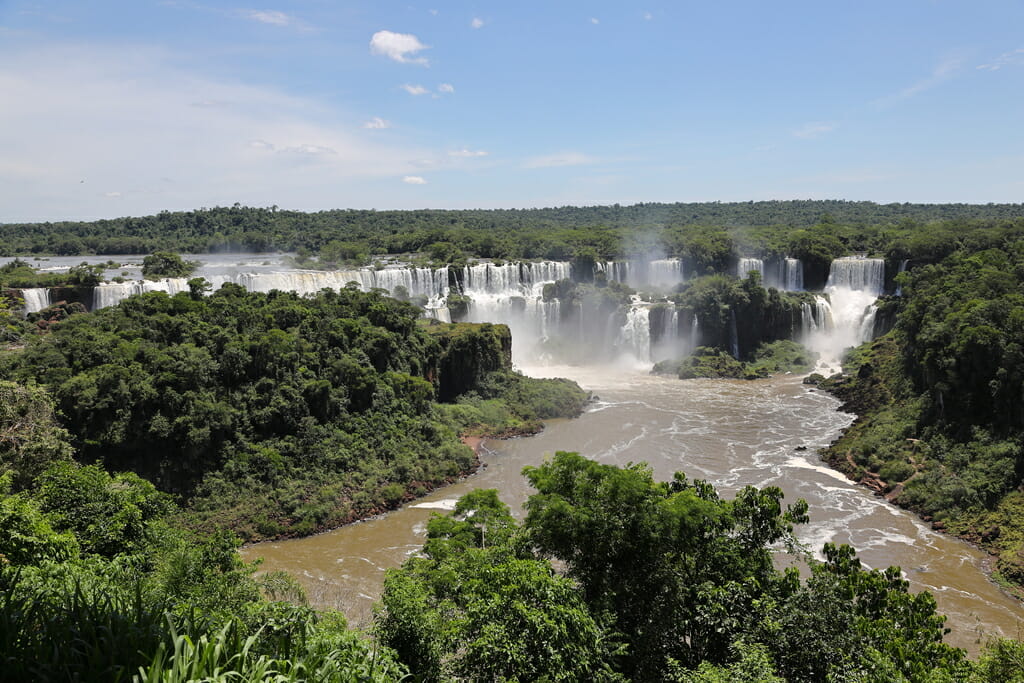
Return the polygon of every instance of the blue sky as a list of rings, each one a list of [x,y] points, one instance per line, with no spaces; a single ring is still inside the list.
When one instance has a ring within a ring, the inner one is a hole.
[[[90,219],[236,203],[297,209],[522,207],[641,202],[833,198],[887,202],[1024,202],[1024,1],[915,0],[808,2],[615,2],[458,0],[337,2],[320,0],[247,4],[166,0],[110,2],[0,0],[0,221]]]

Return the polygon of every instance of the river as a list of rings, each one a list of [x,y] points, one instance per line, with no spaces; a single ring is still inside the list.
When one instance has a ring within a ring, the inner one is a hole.
[[[602,367],[540,367],[523,369],[532,376],[568,376],[599,397],[579,419],[550,421],[543,433],[529,438],[486,442],[481,472],[392,513],[310,538],[256,544],[242,550],[245,559],[263,558],[262,570],[288,570],[304,584],[314,605],[341,609],[353,625],[369,625],[386,568],[398,566],[422,546],[427,518],[473,488],[496,488],[518,516],[530,489],[520,473],[524,466],[537,464],[556,450],[572,450],[610,465],[647,461],[658,478],[667,479],[676,471],[712,482],[728,498],[745,485],[781,487],[789,501],[802,497],[809,502],[811,522],[798,528],[799,538],[818,556],[825,541],[854,545],[864,565],[874,568],[900,565],[913,590],[931,590],[952,631],[946,641],[975,655],[987,636],[1021,637],[1024,632],[1024,605],[1002,592],[985,574],[986,554],[956,539],[935,532],[914,516],[893,506],[824,465],[815,451],[831,442],[853,417],[838,411],[838,400],[787,375],[760,381],[680,380],[649,375],[635,366]]]

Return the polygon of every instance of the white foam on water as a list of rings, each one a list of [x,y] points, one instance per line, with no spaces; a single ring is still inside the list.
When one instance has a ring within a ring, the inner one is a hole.
[[[433,509],[451,511],[455,509],[457,503],[457,499],[443,499],[439,500],[423,502],[409,505],[410,508],[427,509]]]

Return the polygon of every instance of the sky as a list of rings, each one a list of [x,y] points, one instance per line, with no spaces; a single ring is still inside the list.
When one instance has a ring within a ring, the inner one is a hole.
[[[1024,202],[1024,2],[1017,0],[652,1],[414,0],[258,0],[254,3],[179,0],[0,0],[0,222],[103,218],[238,204],[313,211],[325,209],[505,208],[649,202],[839,199],[891,202]]]

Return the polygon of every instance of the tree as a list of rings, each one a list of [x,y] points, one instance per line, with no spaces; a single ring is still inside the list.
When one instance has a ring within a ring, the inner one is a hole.
[[[410,559],[400,570],[388,570],[377,629],[378,635],[418,675],[427,680],[618,680],[608,666],[613,642],[590,614],[574,582],[557,574],[548,562],[524,555],[515,522],[494,490],[472,492],[460,499],[452,516],[436,516],[429,521],[425,557]]]
[[[199,263],[195,261],[185,261],[176,253],[164,251],[158,251],[146,256],[143,260],[142,273],[144,277],[151,279],[164,278],[180,278],[187,277],[198,267]]]
[[[568,576],[578,580],[591,613],[612,615],[615,629],[630,643],[619,669],[636,680],[653,680],[666,676],[671,659],[691,668],[705,660],[718,664],[727,660],[730,644],[743,630],[758,601],[779,582],[768,547],[776,543],[793,544],[792,525],[806,521],[806,503],[799,501],[782,511],[780,488],[744,488],[733,501],[722,500],[707,482],[689,481],[679,473],[671,482],[655,482],[646,464],[619,468],[590,461],[574,453],[560,452],[542,466],[525,468],[524,474],[539,493],[529,497],[525,527],[530,544],[542,555],[564,562]]]
[[[54,417],[54,403],[45,389],[36,385],[24,385],[0,380],[0,474],[9,473],[14,490],[24,489],[41,473],[54,462],[69,461],[72,453],[68,433],[57,424]]]

